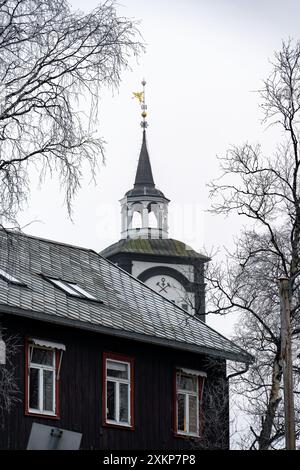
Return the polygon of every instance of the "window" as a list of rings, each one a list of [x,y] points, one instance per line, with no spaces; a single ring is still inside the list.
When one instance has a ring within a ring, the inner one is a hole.
[[[90,294],[78,285],[74,283],[68,283],[68,287],[69,286],[83,297],[85,297],[92,300],[96,300],[96,298],[92,295]]]
[[[34,414],[45,415],[48,417],[58,417],[58,395],[59,375],[62,356],[62,352],[66,347],[58,343],[53,343],[46,341],[33,340],[26,343],[26,414]]]
[[[78,285],[78,284],[60,280],[60,279],[51,278],[47,278],[47,281],[48,280],[55,285],[70,295],[80,298],[84,298],[92,300],[97,300],[94,296],[89,293],[84,289]]]
[[[104,424],[122,426],[133,428],[133,359],[131,358],[109,353],[104,353],[104,361],[103,366],[104,370],[103,399]]]
[[[25,284],[5,271],[1,269],[0,270],[0,277],[7,281],[9,283],[18,285],[25,286]]]
[[[178,435],[195,436],[199,436],[200,432],[200,409],[202,398],[203,382],[203,378],[206,374],[205,373],[183,369],[176,369],[175,400],[175,430]]]

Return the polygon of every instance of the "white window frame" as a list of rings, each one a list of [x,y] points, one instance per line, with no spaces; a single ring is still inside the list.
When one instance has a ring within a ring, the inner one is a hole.
[[[97,300],[93,295],[89,293],[84,289],[77,284],[75,283],[67,282],[68,286],[70,287],[82,296],[91,300]]]
[[[107,424],[113,424],[119,426],[131,427],[132,420],[131,411],[131,363],[126,361],[118,360],[106,357],[105,364],[105,389],[106,393],[105,408],[105,420]],[[111,377],[107,375],[108,365],[107,367],[108,361],[117,363],[122,364],[126,364],[128,367],[128,379],[124,379],[115,377]],[[120,421],[120,384],[124,384],[128,385],[128,422]],[[107,387],[108,381],[112,382],[114,383],[115,401],[115,413],[116,419],[112,420],[107,418],[108,410],[108,394]]]
[[[23,283],[13,276],[8,273],[2,269],[0,267],[0,276],[9,283],[19,285],[24,285]]]
[[[57,416],[56,407],[56,395],[57,379],[56,372],[57,374],[56,365],[56,349],[52,348],[41,347],[31,343],[29,343],[28,346],[28,387],[27,392],[28,408],[28,412],[33,414],[37,414],[53,416]],[[53,374],[53,386],[52,390],[53,406],[53,411],[43,409],[44,393],[44,386],[43,379],[44,371],[51,371]],[[38,394],[38,408],[30,408],[30,369],[34,369],[38,370],[38,383],[39,387]],[[32,362],[32,355],[33,349],[41,349],[43,350],[52,351],[53,355],[53,361],[52,366],[40,364]]]
[[[83,298],[91,300],[97,300],[97,298],[92,295],[83,288],[77,284],[72,282],[64,281],[63,280],[50,277],[46,278],[52,283],[68,294],[82,299]]]
[[[199,417],[200,411],[199,386],[199,376],[206,375],[198,371],[187,370],[181,369],[176,369],[176,433],[179,435],[188,436],[199,437],[200,433]],[[197,387],[196,391],[192,391],[180,388],[177,383],[177,378],[179,374],[188,375],[192,377],[197,379],[196,381]],[[189,403],[190,397],[196,397],[197,423],[197,432],[190,432],[189,407]],[[186,427],[186,431],[179,430],[178,415],[178,396],[183,394],[184,398],[184,412]]]

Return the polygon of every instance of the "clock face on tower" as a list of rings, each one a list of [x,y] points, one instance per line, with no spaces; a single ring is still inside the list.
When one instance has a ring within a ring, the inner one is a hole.
[[[181,283],[176,279],[171,276],[167,275],[155,275],[146,280],[144,283],[160,294],[174,303],[178,305],[182,308],[188,311],[192,308],[192,301],[191,294],[187,292]]]

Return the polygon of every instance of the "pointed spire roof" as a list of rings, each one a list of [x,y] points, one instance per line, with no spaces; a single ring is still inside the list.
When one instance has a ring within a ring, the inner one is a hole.
[[[134,185],[133,189],[129,190],[125,195],[128,197],[138,197],[143,198],[144,196],[151,197],[156,199],[158,198],[168,202],[169,201],[160,190],[155,187],[151,166],[146,140],[146,131],[147,130],[143,129],[143,138],[142,143],[136,174]]]
[[[141,115],[142,119],[141,126],[143,130],[142,144],[138,163],[134,185],[133,189],[126,192],[125,196],[128,198],[141,198],[145,197],[148,201],[150,197],[156,200],[160,199],[167,203],[169,201],[160,190],[155,187],[152,171],[150,160],[147,147],[146,136],[146,129],[148,125],[146,120],[147,114],[147,107],[145,103],[145,89],[146,81],[142,80],[143,92],[134,92],[133,94],[135,98],[137,98],[141,106],[142,111]]]
[[[150,160],[147,147],[146,138],[146,131],[144,128],[143,132],[143,136],[142,145],[139,158],[134,187],[142,186],[155,187],[151,166]]]

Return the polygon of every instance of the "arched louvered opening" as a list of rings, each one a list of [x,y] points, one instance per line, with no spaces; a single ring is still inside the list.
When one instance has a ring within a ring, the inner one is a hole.
[[[158,205],[156,204],[150,203],[147,208],[148,210],[148,227],[151,228],[158,228]]]
[[[135,210],[133,213],[132,219],[132,223],[131,225],[133,229],[142,228],[142,216],[140,211]]]
[[[153,213],[155,212],[150,212],[148,215],[148,222],[149,228],[158,228],[158,222],[155,214]]]

